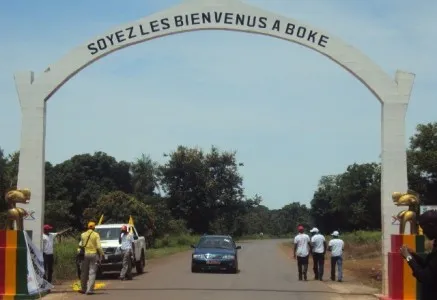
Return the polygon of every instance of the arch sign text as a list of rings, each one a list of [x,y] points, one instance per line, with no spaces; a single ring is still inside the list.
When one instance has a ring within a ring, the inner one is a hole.
[[[152,37],[157,34],[164,33],[173,29],[182,30],[187,30],[189,26],[201,28],[206,25],[211,26],[232,26],[234,30],[245,31],[255,28],[263,31],[267,34],[273,35],[279,33],[303,40],[316,46],[325,48],[329,40],[329,37],[305,26],[288,22],[282,22],[278,19],[270,19],[266,16],[260,15],[247,15],[242,13],[238,13],[213,10],[215,11],[199,12],[162,18],[152,20],[146,23],[141,23],[118,30],[94,41],[87,45],[91,55],[95,55],[99,52],[115,46],[119,46],[128,41],[139,37],[148,36]]]

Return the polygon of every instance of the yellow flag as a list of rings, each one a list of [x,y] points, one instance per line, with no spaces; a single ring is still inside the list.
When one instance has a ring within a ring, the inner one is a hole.
[[[104,215],[102,214],[98,222],[98,225],[101,225],[103,221],[104,217]]]
[[[133,228],[134,222],[132,216],[130,216],[128,224],[130,225],[129,228],[130,232],[132,233],[133,232]]]

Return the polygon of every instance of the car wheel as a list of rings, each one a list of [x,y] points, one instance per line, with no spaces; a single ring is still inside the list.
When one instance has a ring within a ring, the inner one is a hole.
[[[234,267],[236,268],[231,268],[230,267],[229,272],[233,274],[237,274],[238,272],[238,267]]]
[[[141,274],[144,273],[145,263],[145,256],[143,251],[142,250],[140,261],[136,262],[136,270],[137,274]]]
[[[199,271],[199,269],[193,266],[191,268],[191,272],[194,273],[198,273]]]

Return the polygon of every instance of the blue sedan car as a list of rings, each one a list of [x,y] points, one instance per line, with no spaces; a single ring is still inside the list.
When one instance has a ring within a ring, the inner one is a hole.
[[[232,273],[238,273],[238,255],[237,250],[241,249],[241,246],[236,246],[234,241],[230,236],[220,235],[203,235],[200,239],[197,245],[191,245],[194,250],[192,254],[192,263],[191,268],[192,272],[196,272],[208,270],[209,271],[228,271]]]

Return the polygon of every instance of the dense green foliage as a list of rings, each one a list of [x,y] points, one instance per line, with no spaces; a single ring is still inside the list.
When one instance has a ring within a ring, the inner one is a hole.
[[[325,232],[331,231],[378,230],[380,226],[380,163],[351,164],[343,174],[322,176],[309,208],[299,203],[310,199],[289,199],[291,203],[280,209],[271,210],[262,204],[263,198],[258,195],[246,195],[243,186],[243,179],[238,170],[242,163],[237,162],[235,152],[220,151],[214,146],[207,152],[201,149],[180,146],[174,151],[165,155],[168,160],[163,166],[155,162],[148,155],[143,155],[134,162],[119,161],[104,152],[77,155],[57,165],[46,162],[46,203],[45,220],[59,228],[72,226],[79,231],[90,218],[96,220],[104,213],[105,222],[127,222],[129,215],[133,216],[140,231],[152,233],[149,237],[151,243],[158,238],[188,234],[223,233],[239,236],[263,233],[270,236],[281,236],[292,233],[298,224],[317,226]],[[411,138],[408,154],[408,166],[410,187],[421,194],[426,204],[437,204],[437,123],[418,125],[416,134]],[[7,155],[0,149],[0,194],[2,198],[7,190],[16,186],[19,156],[17,152]],[[0,219],[4,218],[5,201],[0,199]]]

